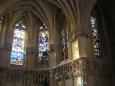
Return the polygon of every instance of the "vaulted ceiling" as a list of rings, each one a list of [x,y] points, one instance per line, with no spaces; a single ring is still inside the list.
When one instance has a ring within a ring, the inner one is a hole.
[[[12,15],[16,15],[17,17],[17,19],[23,16],[25,16],[26,20],[28,18],[30,19],[33,15],[35,18],[35,19],[39,18],[41,20],[47,25],[49,25],[50,29],[51,28],[55,27],[53,25],[55,16],[55,12],[60,8],[65,15],[68,20],[72,21],[73,26],[76,27],[83,26],[81,21],[84,19],[84,15],[89,14],[91,9],[92,9],[93,6],[96,2],[96,0],[84,0],[86,1],[82,0],[3,0],[5,1],[0,0],[1,3],[0,8],[0,14],[1,16],[5,15],[9,13],[12,18]],[[87,15],[86,18],[87,20]],[[88,9],[90,10],[87,10]]]
[[[50,28],[54,28],[55,19],[57,15],[57,12],[62,11],[64,15],[67,19],[67,20],[71,21],[71,23],[73,26],[73,28],[77,28],[82,29],[80,28],[85,28],[87,24],[87,22],[82,22],[85,20],[87,20],[92,9],[97,2],[102,3],[101,5],[103,5],[105,11],[105,8],[108,13],[110,10],[107,9],[109,9],[113,10],[112,7],[113,6],[115,5],[114,0],[109,0],[111,1],[105,0],[0,0],[0,16],[9,15],[11,19],[15,17],[14,22],[15,22],[21,18],[23,17],[27,23],[32,22],[29,20],[33,20],[38,21],[39,19],[43,22]],[[111,12],[115,12],[113,11],[111,11]]]

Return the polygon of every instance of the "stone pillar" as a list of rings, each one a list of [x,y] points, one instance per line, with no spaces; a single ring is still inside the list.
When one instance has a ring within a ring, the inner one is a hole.
[[[49,31],[50,34],[49,35],[49,42],[50,46],[49,44],[50,49],[49,56],[49,66],[52,67],[56,66],[59,58],[60,53],[59,55],[59,35],[58,37],[59,34],[56,28],[54,27],[50,28],[49,26],[50,30]],[[58,59],[57,60],[57,58],[58,58]]]
[[[56,45],[52,44],[50,44],[50,48],[49,57],[49,67],[55,67],[56,65],[56,52],[54,48]]]
[[[90,37],[85,33],[81,33],[83,32],[80,33],[76,35],[78,36],[76,36],[78,41],[79,51],[79,56],[82,57],[93,57],[94,56],[94,52],[93,48],[94,50],[93,45],[92,38]]]
[[[33,26],[34,24],[33,25],[29,27],[28,25],[27,29],[26,33],[27,31],[26,45],[26,52],[25,65],[27,68],[31,68],[35,67],[36,63],[38,60],[37,56],[38,58],[38,30],[39,28],[37,24],[37,26]]]
[[[1,57],[0,61],[1,65],[0,66],[5,67],[7,67],[9,63],[10,54],[11,48],[12,44],[11,46],[11,42],[12,40],[10,38],[11,38],[11,34],[9,33],[12,33],[12,30],[9,29],[9,25],[10,27],[8,17],[4,17],[3,19],[3,23],[1,36],[0,39],[1,43],[0,50],[0,57]],[[10,39],[10,40],[9,42],[9,38]],[[10,34],[10,37],[9,37],[9,36]],[[8,35],[8,34],[9,34],[9,35]]]

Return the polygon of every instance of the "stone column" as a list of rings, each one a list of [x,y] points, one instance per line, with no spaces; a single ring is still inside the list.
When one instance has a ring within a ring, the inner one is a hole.
[[[55,67],[56,65],[56,52],[54,48],[55,47],[57,46],[53,44],[50,44],[50,48],[49,57],[49,67]]]
[[[12,33],[12,30],[10,30],[9,26],[11,26],[9,25],[9,20],[8,17],[5,16],[3,19],[2,33],[1,34],[0,40],[1,40],[1,47],[0,47],[0,57],[2,58],[0,60],[1,60],[1,65],[0,66],[7,67],[9,63],[9,56],[10,56],[11,47],[12,45],[11,45],[11,39],[10,38],[11,38],[11,36],[12,34],[9,33]],[[9,39],[10,39],[10,42]],[[9,36],[10,35],[10,37]],[[8,35],[9,34],[9,35]]]
[[[57,58],[59,59],[59,54],[60,56],[59,51],[59,44],[58,46],[59,42],[58,31],[54,28],[49,28],[51,29],[49,33],[50,33],[49,36],[49,42],[50,46],[49,44],[50,49],[49,56],[49,66],[52,67],[56,66],[58,61]]]
[[[82,57],[93,57],[94,55],[93,45],[92,38],[87,35],[89,34],[81,32],[79,33],[78,33],[76,37],[77,37],[79,49],[79,56]]]
[[[38,58],[38,50],[37,52],[38,48],[38,31],[39,27],[37,26],[33,26],[34,24],[33,25],[29,27],[28,25],[29,29],[28,27],[26,32],[27,32],[26,48],[26,55],[25,64],[27,68],[31,68],[35,67],[36,64],[38,60],[37,56]]]

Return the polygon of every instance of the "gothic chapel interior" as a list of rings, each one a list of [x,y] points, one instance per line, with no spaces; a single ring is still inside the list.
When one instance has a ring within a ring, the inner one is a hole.
[[[0,0],[0,86],[115,86],[115,0]]]

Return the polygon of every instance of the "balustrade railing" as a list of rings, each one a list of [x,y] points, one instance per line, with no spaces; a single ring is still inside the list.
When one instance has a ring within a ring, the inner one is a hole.
[[[109,61],[99,60],[90,60],[86,58],[78,58],[80,59],[73,60],[57,66],[52,68],[35,70],[19,69],[14,69],[0,68],[0,86],[8,86],[4,84],[9,83],[11,83],[9,84],[13,83],[17,86],[19,86],[15,84],[19,83],[23,85],[20,86],[29,86],[33,85],[36,86],[39,82],[39,84],[46,83],[48,84],[50,79],[54,79],[58,81],[60,81],[64,79],[66,80],[67,79],[74,77],[74,78],[81,77],[82,83],[83,86],[86,86],[87,84],[87,78],[88,74],[92,74],[104,76],[106,75],[107,76],[111,76],[113,75],[115,70],[114,68],[114,64]]]

